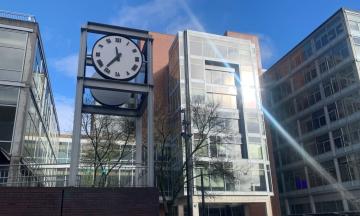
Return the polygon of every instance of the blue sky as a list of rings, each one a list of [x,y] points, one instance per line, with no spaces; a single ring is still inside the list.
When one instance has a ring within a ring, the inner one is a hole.
[[[360,10],[360,2],[356,0],[191,0],[184,0],[182,4],[180,0],[109,0],[105,1],[85,0],[72,1],[66,0],[53,1],[45,0],[2,0],[0,9],[4,10],[31,14],[35,16],[40,26],[44,46],[60,123],[61,130],[70,131],[72,126],[72,118],[75,90],[75,77],[77,66],[77,54],[79,49],[80,35],[80,27],[88,21],[100,22],[167,33],[174,33],[179,30],[188,29],[201,30],[217,34],[222,34],[227,30],[256,34],[260,37],[263,67],[268,68],[277,60],[299,42],[326,19],[341,7],[345,7]]]

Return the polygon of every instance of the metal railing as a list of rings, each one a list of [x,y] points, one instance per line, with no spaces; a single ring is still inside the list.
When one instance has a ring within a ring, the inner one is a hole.
[[[68,185],[70,164],[15,164],[17,165],[2,164],[0,167],[0,187],[8,186],[21,187],[67,187]],[[116,165],[114,168],[112,164],[103,164],[101,169],[98,167],[95,169],[92,163],[84,164],[84,163],[79,165],[79,172],[77,178],[77,186],[80,187],[146,187],[147,183],[146,179],[147,175],[147,167],[142,165]],[[107,170],[112,167],[111,171]]]
[[[27,14],[20,13],[7,11],[1,10],[0,11],[0,17],[12,19],[19,20],[23,21],[36,22],[35,16]]]

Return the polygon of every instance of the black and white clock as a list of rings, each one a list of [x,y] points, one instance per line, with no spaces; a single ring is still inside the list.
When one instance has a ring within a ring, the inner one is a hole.
[[[96,41],[92,51],[92,57],[93,63],[95,67],[99,74],[106,78],[114,79],[119,80],[129,80],[137,75],[142,65],[143,59],[142,54],[138,46],[131,40],[125,37],[114,35],[105,36]]]

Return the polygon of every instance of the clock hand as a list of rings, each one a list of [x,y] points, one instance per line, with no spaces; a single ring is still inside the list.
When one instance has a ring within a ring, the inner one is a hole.
[[[117,57],[119,54],[118,49],[119,48],[115,47],[116,55]]]
[[[112,65],[115,61],[118,61],[118,56],[115,56],[106,66],[108,67]]]
[[[120,61],[120,59],[122,55],[122,53],[118,53],[116,57],[117,57],[117,61]]]
[[[116,55],[106,66],[108,67],[112,65],[115,61],[120,61],[120,57],[123,55],[120,53]]]

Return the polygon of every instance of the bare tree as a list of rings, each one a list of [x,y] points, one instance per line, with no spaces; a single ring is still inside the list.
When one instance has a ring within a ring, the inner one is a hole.
[[[192,181],[195,179],[200,177],[200,173],[192,175],[191,179],[186,179],[185,175],[186,165],[187,161],[191,161],[191,165],[190,170],[194,171],[194,166],[198,165],[201,160],[199,153],[208,147],[208,140],[210,136],[214,137],[225,133],[229,135],[230,133],[229,129],[225,126],[225,120],[219,116],[218,105],[211,103],[204,104],[204,102],[200,100],[194,100],[191,106],[191,121],[193,134],[192,149],[189,155],[185,156],[181,164],[178,164],[175,154],[179,154],[179,151],[182,152],[182,145],[178,146],[178,149],[171,149],[176,152],[173,155],[167,150],[171,142],[171,138],[179,132],[171,128],[169,123],[173,117],[169,114],[157,115],[155,119],[155,138],[157,149],[158,158],[157,159],[157,175],[158,185],[164,204],[164,209],[167,214],[168,212],[168,205],[164,189],[168,176],[167,171],[171,170],[172,174],[172,199],[169,204],[173,204],[173,203],[183,188],[186,181]],[[234,179],[233,174],[226,166],[225,160],[220,160],[216,158],[212,158],[214,162],[210,169],[207,169],[206,177],[220,175],[225,176],[229,179]]]
[[[120,169],[122,165],[127,162],[122,161],[134,151],[131,144],[134,143],[134,124],[132,120],[128,118],[122,117],[100,115],[88,114],[83,114],[82,121],[82,128],[85,138],[89,141],[90,145],[85,147],[85,150],[83,156],[83,162],[92,164],[93,173],[92,186],[102,187],[107,186],[108,175],[115,169]]]

